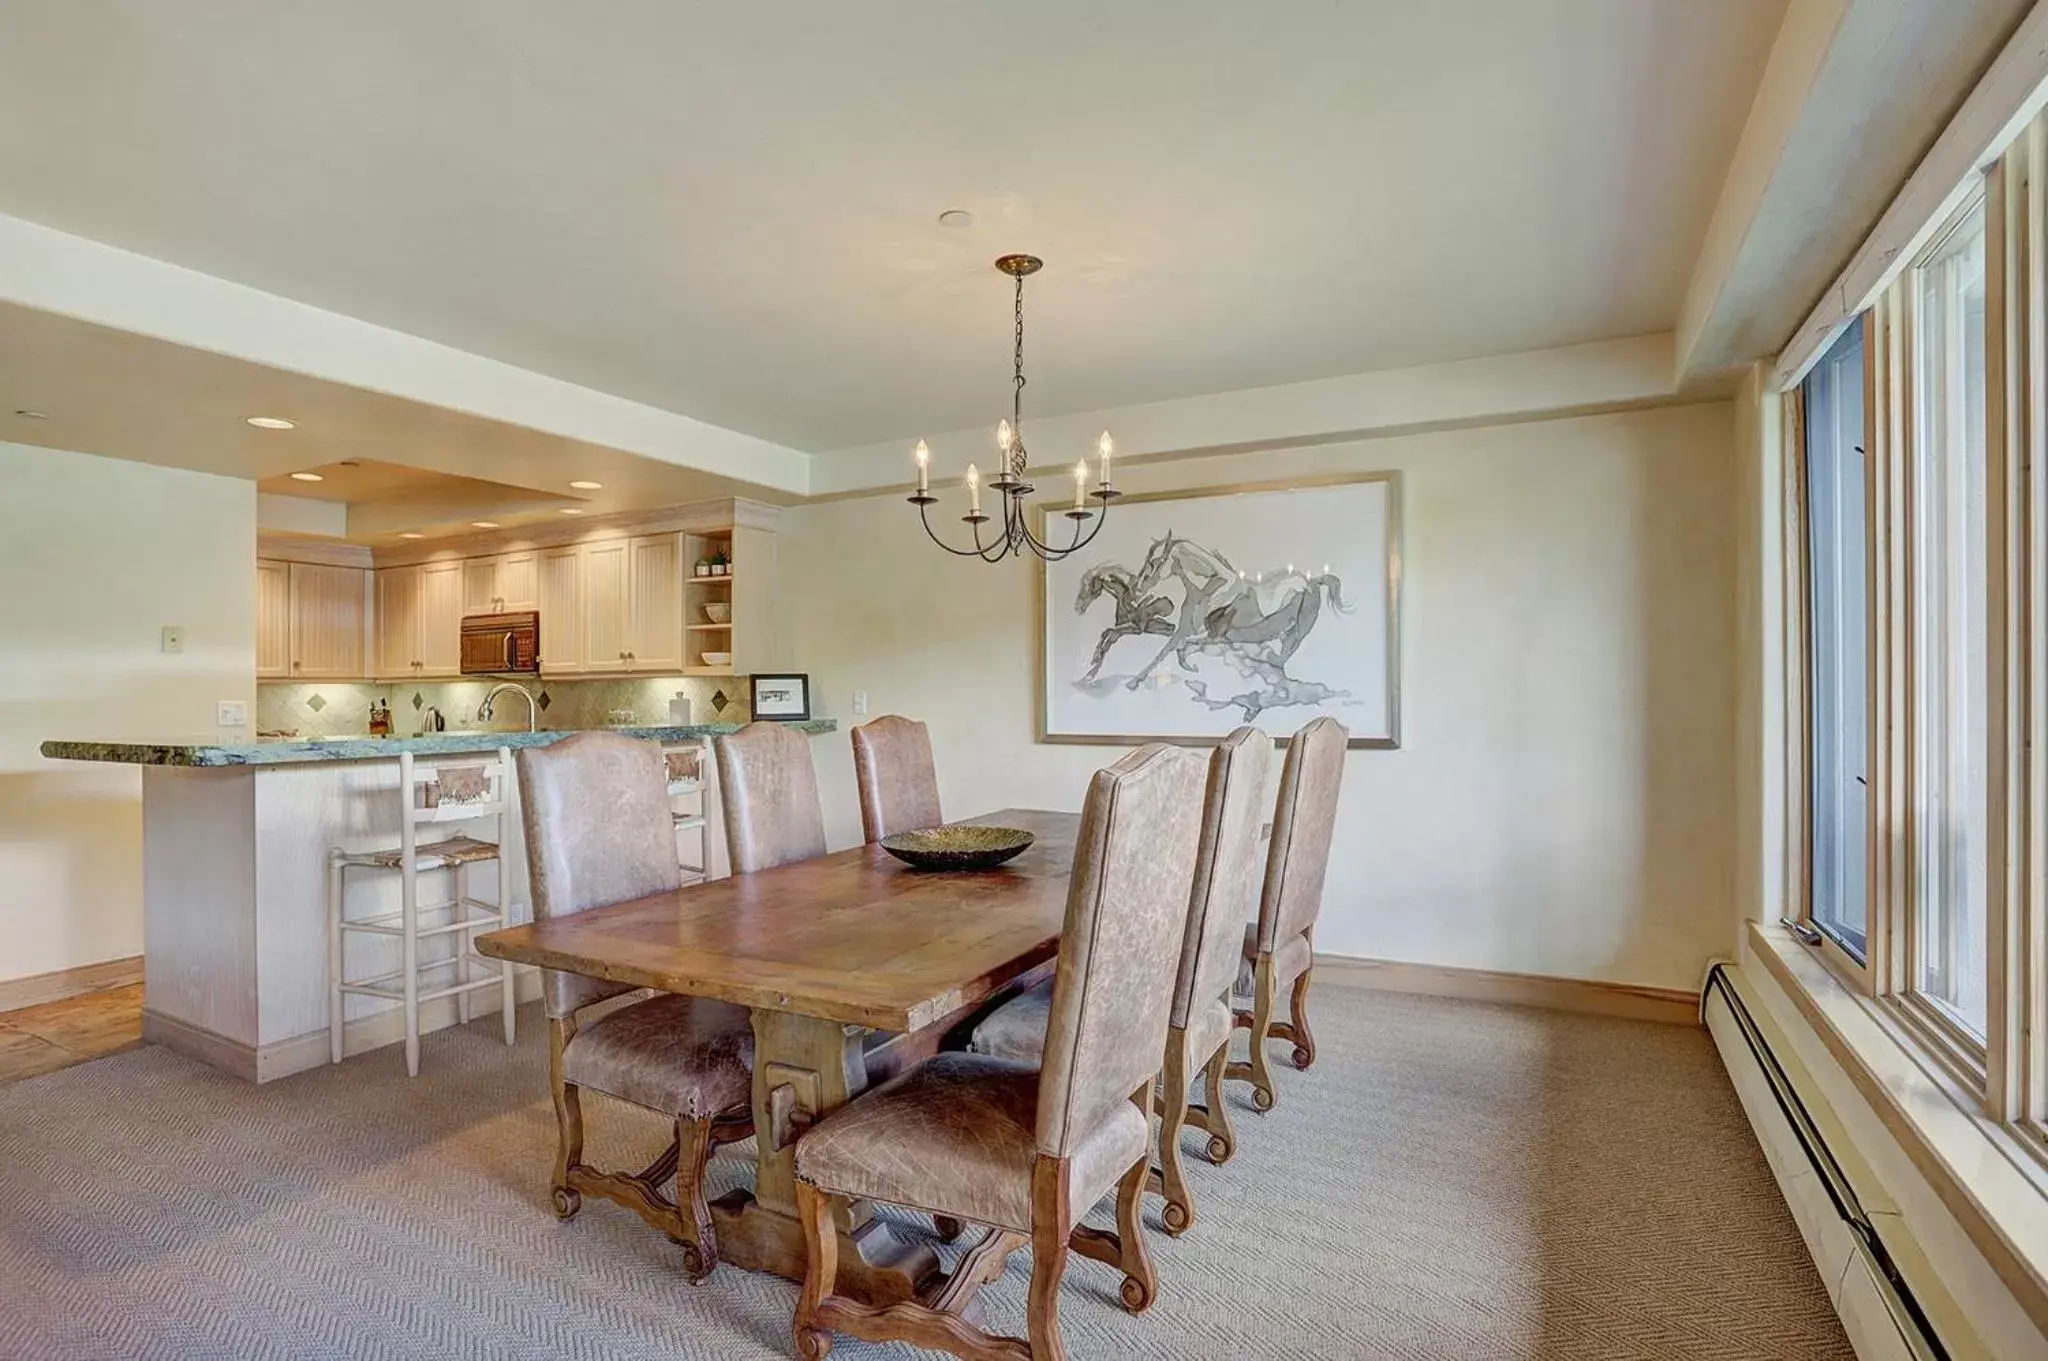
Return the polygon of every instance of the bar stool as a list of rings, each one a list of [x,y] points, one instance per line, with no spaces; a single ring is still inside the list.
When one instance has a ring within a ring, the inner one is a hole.
[[[473,950],[474,933],[506,924],[504,870],[500,857],[511,785],[511,753],[502,747],[486,763],[421,769],[410,752],[399,755],[400,844],[361,853],[331,848],[328,866],[330,1033],[332,1061],[342,1062],[345,1049],[345,998],[350,995],[371,996],[403,1004],[407,1074],[419,1075],[420,1004],[454,996],[461,1023],[470,1021],[470,993],[500,986],[505,1041],[510,1046],[516,1039],[516,979],[509,962],[486,959]],[[347,873],[351,868],[399,875],[400,911],[353,919],[346,912]],[[346,975],[346,939],[351,933],[396,938],[403,943],[400,969],[352,980]],[[500,862],[496,901],[483,901],[470,893],[468,867],[479,862]],[[492,840],[478,839],[461,830],[443,839],[421,841],[422,828],[485,819],[493,823]],[[420,903],[419,875],[445,869],[451,873],[450,896],[445,902]],[[453,947],[445,957],[423,962],[419,957],[422,939],[449,937]],[[450,976],[423,991],[422,976],[445,971]],[[445,913],[446,919],[422,924]]]

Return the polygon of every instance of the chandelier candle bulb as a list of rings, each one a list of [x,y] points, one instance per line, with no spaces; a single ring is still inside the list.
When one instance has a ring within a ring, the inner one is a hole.
[[[1074,469],[1074,510],[1080,511],[1085,509],[1086,460],[1078,460]]]
[[[928,492],[929,462],[929,450],[925,441],[919,440],[914,449],[914,454],[918,471],[918,492],[922,494]]]
[[[1105,430],[1101,435],[1098,442],[1100,457],[1100,484],[1105,487],[1110,486],[1111,476],[1111,461],[1113,450],[1113,444],[1110,434]]]
[[[970,462],[965,477],[970,499],[970,515],[976,515],[980,514],[980,486],[978,468]]]

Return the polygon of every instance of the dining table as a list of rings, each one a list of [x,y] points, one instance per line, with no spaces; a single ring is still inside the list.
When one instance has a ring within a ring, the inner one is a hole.
[[[1035,839],[1019,856],[993,869],[913,869],[876,843],[482,935],[475,946],[485,956],[747,1007],[755,1039],[752,1096],[756,1154],[755,1186],[730,1191],[712,1204],[721,1260],[801,1281],[806,1265],[805,1237],[795,1213],[795,1143],[803,1131],[883,1079],[936,1052],[947,1033],[1023,980],[1044,975],[1057,953],[1079,820],[1078,814],[1009,808],[964,822],[1028,830]],[[897,1235],[866,1203],[854,1201],[840,1209],[839,1290],[878,1305],[913,1299],[940,1275],[939,1257],[927,1243]]]

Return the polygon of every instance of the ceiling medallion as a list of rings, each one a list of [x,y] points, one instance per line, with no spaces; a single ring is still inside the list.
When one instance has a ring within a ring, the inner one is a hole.
[[[929,523],[928,507],[937,502],[929,483],[930,450],[922,439],[913,449],[918,471],[917,493],[907,500],[917,506],[925,531],[942,549],[959,556],[973,556],[992,563],[1028,550],[1044,560],[1057,561],[1086,546],[1102,528],[1110,501],[1121,495],[1111,484],[1112,439],[1106,430],[1098,439],[1099,479],[1093,492],[1087,490],[1087,460],[1076,461],[1072,472],[1074,487],[1071,508],[1061,513],[1071,526],[1067,544],[1056,544],[1057,533],[1042,538],[1031,529],[1023,499],[1036,490],[1026,478],[1028,459],[1021,428],[1021,397],[1027,381],[1023,371],[1024,324],[1023,299],[1025,278],[1042,268],[1043,260],[1027,254],[1007,254],[995,260],[995,267],[1015,280],[1013,414],[999,423],[996,434],[998,457],[995,476],[986,484],[1000,504],[1001,531],[985,534],[983,527],[995,517],[982,512],[980,471],[970,462],[964,481],[969,500],[968,513],[961,517],[975,536],[973,548],[957,548],[940,539]],[[1090,500],[1099,504],[1100,510],[1089,509]]]

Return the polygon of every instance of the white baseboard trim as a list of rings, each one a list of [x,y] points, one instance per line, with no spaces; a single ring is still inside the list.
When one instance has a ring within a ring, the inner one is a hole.
[[[1700,998],[1697,991],[1357,957],[1318,952],[1314,961],[1314,982],[1408,993],[1534,1006],[1541,1008],[1697,1026]]]
[[[140,955],[40,974],[0,981],[0,1013],[119,987],[129,986],[143,981],[143,959]]]

